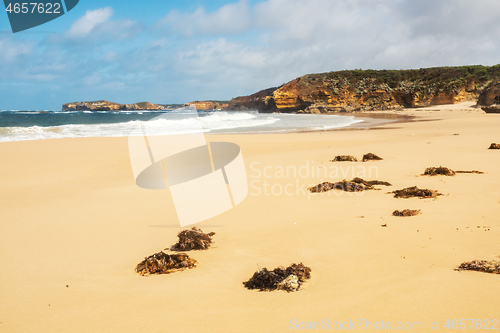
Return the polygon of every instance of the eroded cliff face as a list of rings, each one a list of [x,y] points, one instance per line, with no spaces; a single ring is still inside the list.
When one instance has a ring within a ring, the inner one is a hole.
[[[161,110],[165,108],[160,105],[154,104],[147,102],[143,102],[132,104],[122,104],[101,100],[103,101],[79,102],[67,103],[62,105],[62,111],[82,111],[86,110],[93,111],[108,111],[131,110]]]
[[[193,106],[198,110],[219,110],[227,107],[228,103],[227,102],[209,101],[195,101],[187,103],[186,102],[185,106]]]
[[[238,110],[255,109],[261,112],[285,112],[316,113],[395,109],[405,107],[420,107],[444,104],[451,104],[476,99],[484,85],[490,81],[492,74],[500,75],[500,67],[467,66],[463,67],[435,68],[415,70],[389,71],[345,71],[306,75],[293,80],[277,88],[268,89],[249,96],[237,97],[230,102],[227,109]]]
[[[485,112],[490,113],[500,113],[500,81],[497,79],[490,83],[480,94],[477,102],[477,106],[482,108]]]

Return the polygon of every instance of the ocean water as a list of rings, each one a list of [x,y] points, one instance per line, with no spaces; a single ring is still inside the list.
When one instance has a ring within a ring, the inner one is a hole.
[[[8,110],[0,111],[0,142],[11,141],[36,140],[58,138],[87,137],[112,137],[129,136],[136,128],[147,127],[149,133],[160,135],[195,133],[199,132],[224,134],[241,133],[269,133],[303,131],[318,131],[348,127],[362,121],[351,116],[298,114],[264,114],[256,112],[243,112],[219,111],[205,112],[188,109],[180,109],[167,111],[118,111],[114,112],[104,111],[40,111]]]

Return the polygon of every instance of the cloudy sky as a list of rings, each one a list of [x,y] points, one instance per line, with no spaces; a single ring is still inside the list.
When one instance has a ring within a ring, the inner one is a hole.
[[[147,101],[158,103],[182,103],[194,100],[213,99],[225,100],[236,96],[250,94],[262,89],[280,85],[304,74],[347,69],[397,69],[476,64],[491,65],[500,63],[500,0],[247,0],[235,1],[213,0],[175,0],[119,1],[81,0],[74,9],[60,18],[30,30],[12,34],[6,12],[0,14],[0,109],[60,109],[63,102],[104,99],[124,103]]]

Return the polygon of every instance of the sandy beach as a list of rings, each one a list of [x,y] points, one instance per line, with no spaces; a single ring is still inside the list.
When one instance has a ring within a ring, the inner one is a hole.
[[[477,259],[500,260],[500,151],[487,149],[492,142],[500,143],[500,115],[488,114],[471,107],[472,102],[395,112],[402,115],[417,116],[417,121],[389,124],[377,129],[304,133],[206,136],[209,141],[228,141],[240,145],[244,158],[249,187],[248,197],[233,210],[195,225],[205,231],[213,231],[215,244],[210,250],[189,252],[199,263],[197,268],[167,275],[140,276],[133,269],[147,256],[173,245],[181,229],[169,190],[144,190],[135,185],[128,156],[127,138],[81,138],[0,143],[0,204],[0,332],[275,332],[300,331],[319,321],[325,330],[347,332],[357,323],[357,331],[377,331],[376,326],[402,323],[401,332],[449,332],[444,323],[455,319],[500,320],[500,275],[454,270],[461,262]],[[242,284],[260,267],[272,268],[301,262],[312,268],[312,279],[296,293],[247,291]],[[312,195],[306,189],[323,181],[339,181],[357,176],[391,182],[393,186],[358,194],[335,191]],[[397,199],[387,192],[414,185],[437,190],[444,194],[436,199]],[[456,170],[479,170],[485,173],[429,177],[420,175],[430,166],[444,166]],[[365,163],[329,162],[337,155],[349,154],[360,158],[370,151],[384,159]],[[394,209],[421,209],[422,215],[404,218],[391,216]],[[460,331],[479,332],[477,328],[467,321],[467,329]]]

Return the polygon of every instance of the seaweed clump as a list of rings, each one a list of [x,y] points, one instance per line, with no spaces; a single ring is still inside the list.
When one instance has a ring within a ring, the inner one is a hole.
[[[475,261],[468,262],[464,262],[459,266],[457,270],[468,270],[477,271],[496,274],[500,274],[500,261],[496,261],[494,260],[490,261],[482,260],[473,260]]]
[[[487,149],[500,149],[500,144],[495,143],[491,143],[490,147]]]
[[[354,156],[350,155],[338,155],[332,160],[330,161],[335,162],[357,162],[357,160]]]
[[[384,181],[375,180],[367,181],[361,178],[357,177],[353,179],[352,182],[365,185],[365,187],[372,187],[375,185],[381,185],[388,186],[392,186],[392,184],[388,182]]]
[[[477,170],[459,170],[455,171],[445,167],[439,166],[441,167],[432,167],[426,168],[423,175],[435,176],[438,175],[453,176],[458,173],[463,174],[483,174],[485,173]]]
[[[348,192],[359,192],[363,191],[367,189],[364,185],[353,182],[348,181],[344,179],[343,181],[334,183],[328,182],[324,182],[315,186],[307,188],[310,192],[315,193],[325,192],[336,189]]]
[[[298,291],[305,281],[306,282],[311,276],[311,269],[301,263],[296,265],[295,263],[286,268],[282,267],[278,267],[271,271],[269,271],[266,267],[254,273],[252,277],[247,281],[242,284],[248,289],[258,289],[262,291],[284,290],[288,292]]]
[[[205,250],[209,248],[212,242],[212,236],[216,234],[213,232],[208,233],[204,233],[201,229],[194,227],[190,230],[185,230],[181,231],[178,235],[179,241],[169,249],[175,251]]]
[[[197,266],[197,261],[184,253],[174,254],[170,255],[165,253],[161,251],[150,256],[145,258],[142,262],[137,265],[135,271],[142,276],[146,276],[152,274],[169,274],[174,272],[183,271],[183,270],[193,268]]]
[[[396,190],[388,193],[393,193],[395,198],[405,198],[418,197],[423,199],[424,198],[435,198],[443,194],[435,190],[427,189],[421,189],[416,186],[412,186],[414,187],[409,187],[401,189],[402,190]]]
[[[359,192],[367,190],[376,190],[375,185],[379,185],[392,186],[389,182],[375,180],[369,181],[357,177],[350,181],[344,180],[334,183],[328,182],[324,182],[315,186],[307,188],[310,192],[315,193],[324,192],[337,189],[347,192]]]
[[[448,168],[440,166],[441,167],[432,167],[426,168],[423,175],[435,176],[437,175],[454,176],[456,172]]]
[[[363,156],[362,161],[365,162],[371,160],[382,160],[384,159],[372,153],[368,153],[364,155]]]
[[[466,171],[462,170],[459,170],[455,171],[455,173],[472,174],[484,174],[484,172],[476,170],[464,170]]]
[[[419,215],[421,214],[421,210],[417,210],[405,209],[401,211],[397,210],[396,210],[391,214],[394,216],[403,217],[407,217]]]

